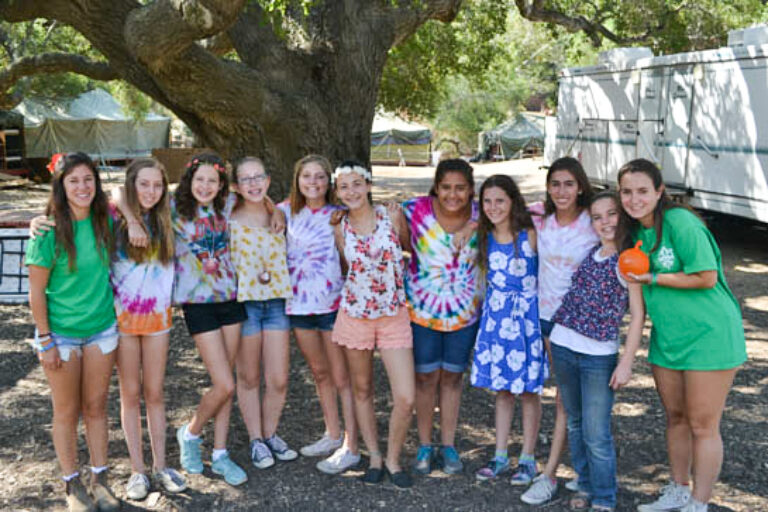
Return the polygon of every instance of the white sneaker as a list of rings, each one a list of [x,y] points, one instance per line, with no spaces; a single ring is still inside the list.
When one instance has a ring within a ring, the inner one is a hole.
[[[167,467],[159,471],[155,472],[153,476],[156,484],[169,493],[178,493],[186,490],[187,486],[186,481],[182,475],[172,468]]]
[[[142,473],[133,473],[130,478],[126,486],[126,496],[132,500],[142,500],[147,497],[150,487],[149,479]]]
[[[301,455],[307,457],[327,456],[333,453],[342,446],[344,437],[342,433],[339,439],[333,439],[328,434],[324,434],[319,440],[309,445],[302,447],[300,450]]]
[[[539,505],[548,502],[557,493],[557,481],[553,482],[548,476],[543,473],[534,478],[532,485],[522,494],[521,499],[523,502],[531,505]]]
[[[316,467],[320,471],[327,474],[339,474],[359,464],[361,458],[359,454],[355,455],[346,447],[341,447],[334,452],[330,457],[317,463]]]
[[[661,488],[659,498],[655,501],[651,503],[638,505],[637,512],[653,512],[676,511],[687,505],[691,496],[689,487],[672,482]]]
[[[577,477],[567,482],[564,487],[569,491],[574,492],[578,492],[579,490],[579,482],[578,475]]]

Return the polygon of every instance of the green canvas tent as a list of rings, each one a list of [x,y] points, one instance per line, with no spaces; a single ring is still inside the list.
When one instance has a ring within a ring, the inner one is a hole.
[[[486,159],[501,159],[518,158],[528,151],[542,151],[544,147],[544,116],[527,113],[522,113],[517,115],[515,119],[506,121],[488,131],[479,133],[478,144],[480,154]]]
[[[102,89],[94,89],[79,96],[67,105],[51,106],[32,99],[26,99],[13,110],[24,115],[26,152],[27,158],[48,158],[53,154],[59,152],[82,151],[96,159],[105,160],[133,158],[140,156],[148,156],[154,148],[167,147],[171,118],[150,113],[142,120],[136,120],[124,114],[120,105],[109,93]]]
[[[404,162],[410,164],[427,165],[430,160],[430,147],[432,135],[429,128],[412,122],[408,122],[389,114],[377,114],[374,119],[371,136],[371,161],[375,163],[399,163]]]

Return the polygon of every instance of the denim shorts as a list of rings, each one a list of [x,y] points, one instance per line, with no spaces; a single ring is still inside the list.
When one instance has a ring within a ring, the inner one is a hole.
[[[468,366],[472,349],[476,340],[479,322],[455,331],[444,332],[435,330],[412,323],[414,360],[416,373],[430,373],[440,369],[455,373],[462,373]]]
[[[244,302],[247,318],[243,323],[241,332],[242,336],[249,336],[257,334],[263,331],[287,331],[291,327],[287,316],[285,312],[285,299],[281,298],[276,298],[262,301],[248,301]]]
[[[334,312],[314,315],[289,315],[291,329],[300,329],[324,331],[332,331],[337,315],[338,311],[332,311]]]
[[[55,343],[62,361],[69,361],[72,352],[76,353],[78,357],[82,357],[82,349],[87,346],[92,345],[98,346],[104,355],[109,354],[117,348],[118,344],[119,336],[116,322],[106,329],[95,334],[85,337],[70,337],[61,335],[51,332],[51,337]],[[37,340],[37,331],[34,338]]]
[[[184,319],[190,334],[193,335],[216,330],[224,326],[241,323],[246,319],[246,313],[243,304],[235,301],[227,301],[229,302],[211,303],[191,303],[183,304],[182,308],[184,315]]]
[[[554,322],[551,320],[540,319],[540,329],[542,337],[549,338],[554,327]]]

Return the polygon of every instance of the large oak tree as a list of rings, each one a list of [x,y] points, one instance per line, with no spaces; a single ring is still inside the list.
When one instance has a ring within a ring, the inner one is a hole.
[[[281,179],[275,180],[278,194],[283,192],[293,161],[308,152],[319,152],[335,160],[351,157],[368,160],[371,127],[379,84],[389,49],[409,36],[428,20],[451,21],[456,15],[462,0],[347,0],[283,3],[283,11],[268,11],[275,2],[235,0],[157,0],[149,3],[132,0],[54,0],[38,1],[0,0],[0,18],[13,23],[45,17],[70,26],[82,34],[105,59],[94,61],[80,55],[57,52],[25,57],[12,63],[0,75],[0,90],[5,92],[22,77],[38,73],[75,72],[100,80],[123,79],[171,110],[199,136],[202,142],[230,157],[252,154],[261,155]],[[7,104],[19,99],[5,97]]]

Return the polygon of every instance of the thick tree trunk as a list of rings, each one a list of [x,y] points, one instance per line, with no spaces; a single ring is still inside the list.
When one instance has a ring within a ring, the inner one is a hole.
[[[157,0],[144,6],[132,0],[52,0],[34,3],[0,0],[0,18],[13,22],[41,17],[58,19],[80,31],[108,60],[108,72],[124,79],[170,109],[198,135],[202,143],[217,150],[228,160],[251,154],[262,158],[273,177],[273,197],[287,196],[294,162],[308,153],[325,154],[334,164],[348,157],[369,162],[371,128],[380,78],[391,46],[409,36],[428,19],[452,20],[462,0],[322,0],[314,4],[307,16],[286,11],[286,33],[280,36],[257,2],[241,0]],[[223,56],[230,45],[237,58]],[[10,82],[27,71],[7,75]]]

